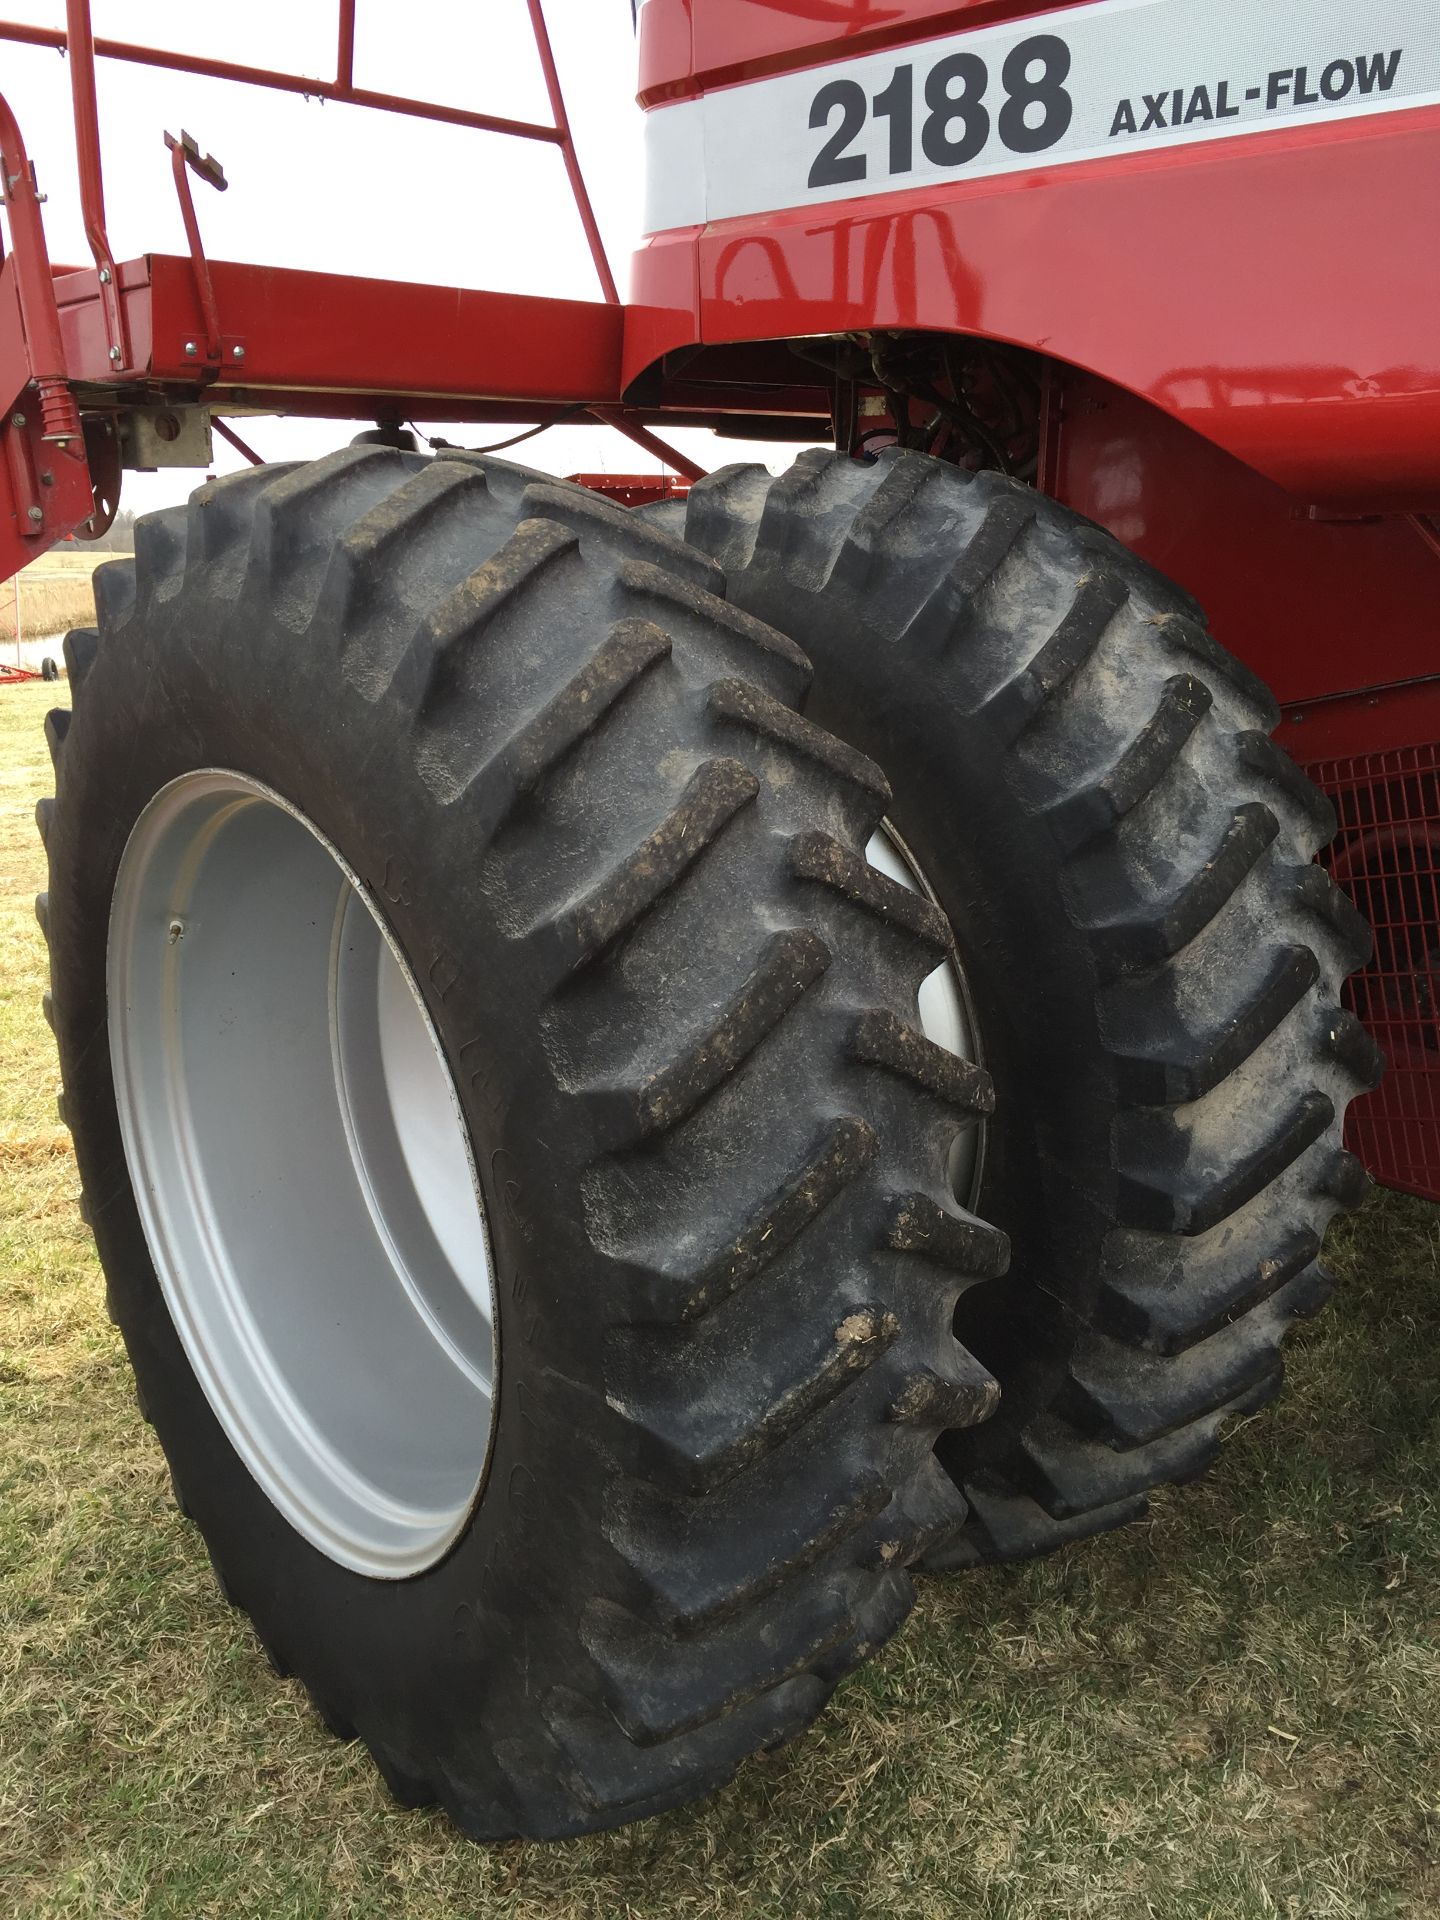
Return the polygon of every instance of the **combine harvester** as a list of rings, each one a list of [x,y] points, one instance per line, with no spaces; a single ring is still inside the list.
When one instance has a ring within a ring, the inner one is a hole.
[[[356,87],[354,0],[341,0],[333,81],[93,39],[86,0],[69,0],[65,32],[4,25],[0,37],[67,49],[90,267],[52,270],[20,128],[0,106],[10,246],[0,276],[4,572],[113,515],[125,466],[205,465],[237,415],[295,413],[365,422],[361,440],[309,465],[254,466],[138,523],[135,559],[97,572],[98,627],[66,642],[73,710],[50,715],[57,795],[41,804],[53,1023],[87,1211],[147,1415],[227,1594],[341,1737],[362,1737],[401,1800],[440,1803],[473,1836],[560,1836],[644,1816],[715,1787],[752,1751],[792,1736],[909,1610],[913,1564],[949,1569],[1042,1552],[1136,1516],[1152,1486],[1201,1471],[1226,1420],[1274,1392],[1286,1328],[1323,1302],[1325,1223],[1377,1177],[1437,1196],[1440,462],[1440,234],[1413,214],[1440,188],[1440,22],[1428,0],[1318,9],[1304,0],[645,0],[638,25],[651,229],[620,300],[580,178],[538,0],[529,5],[554,121],[528,125]],[[95,93],[96,60],[144,63],[551,143],[568,170],[603,298],[542,299],[210,260],[190,186],[224,177],[187,135],[170,142],[189,253],[116,260],[107,238]],[[416,451],[401,422],[570,420],[584,409],[693,482],[683,500],[630,476],[613,499],[488,456]],[[660,437],[677,425],[815,445],[779,480],[755,464],[704,474]]]

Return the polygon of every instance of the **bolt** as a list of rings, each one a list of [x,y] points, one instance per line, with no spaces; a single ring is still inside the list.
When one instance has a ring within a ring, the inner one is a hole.
[[[26,417],[23,412],[18,411],[11,414],[11,425],[18,428],[23,428],[26,424]]]
[[[192,341],[187,341],[184,345],[184,352],[187,357],[197,357],[199,349],[196,342]]]
[[[231,352],[232,358],[238,361],[244,359],[246,351],[243,345],[236,344],[232,347]]]
[[[185,931],[184,922],[177,918],[170,921],[168,930],[170,943],[174,944],[182,937]]]
[[[109,269],[102,267],[99,273],[99,280],[102,285],[108,285],[111,281],[111,273]]]
[[[118,363],[121,358],[121,350],[118,344],[112,344],[109,349],[109,358],[112,363]]]
[[[28,510],[28,518],[33,523],[38,523],[42,522],[44,517],[43,510],[39,505],[32,505]]]

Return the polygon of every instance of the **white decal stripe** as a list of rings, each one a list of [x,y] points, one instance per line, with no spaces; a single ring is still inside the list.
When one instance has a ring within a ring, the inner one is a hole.
[[[1206,141],[1309,122],[1326,122],[1440,103],[1440,0],[1209,0],[1093,0],[1093,4],[1019,19],[728,88],[647,113],[646,231],[655,232],[729,218]]]

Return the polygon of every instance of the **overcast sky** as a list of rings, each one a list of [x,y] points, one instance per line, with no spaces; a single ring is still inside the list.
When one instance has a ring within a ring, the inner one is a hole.
[[[162,133],[184,127],[223,164],[230,185],[222,195],[195,181],[194,190],[206,251],[217,258],[581,298],[599,296],[558,151],[526,142],[103,60],[98,75],[109,231],[116,258],[186,249]],[[355,83],[543,123],[549,115],[523,0],[358,0]],[[546,11],[578,150],[617,279],[624,290],[641,217],[641,115],[635,104],[635,48],[628,0],[546,0]],[[244,5],[203,7],[179,0],[93,0],[96,34],[326,77],[334,76],[334,0],[244,0]],[[39,176],[52,261],[88,264],[75,179],[67,63],[59,52],[0,44],[0,87],[17,113]],[[653,470],[652,459],[607,429],[556,428],[513,454],[550,472]],[[355,424],[254,419],[241,424],[245,436],[265,458],[307,457],[347,442]],[[722,442],[707,433],[675,432],[674,442],[707,468],[739,457],[782,467],[790,451]],[[125,476],[123,503],[140,511],[184,497],[199,476],[173,472]],[[62,0],[3,0],[6,18],[63,27]],[[433,428],[468,444],[505,437],[507,428]],[[216,472],[244,464],[216,437]]]

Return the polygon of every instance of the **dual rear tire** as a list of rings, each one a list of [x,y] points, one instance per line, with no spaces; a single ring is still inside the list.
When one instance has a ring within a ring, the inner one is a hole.
[[[475,1837],[559,1836],[641,1817],[718,1786],[748,1753],[793,1735],[912,1604],[907,1569],[1034,1553],[1132,1516],[1153,1484],[1199,1470],[1223,1421],[1273,1390],[1284,1328],[1324,1297],[1319,1235],[1362,1178],[1338,1140],[1345,1099],[1374,1073],[1373,1050],[1337,1001],[1365,934],[1313,864],[1327,809],[1268,742],[1269,697],[1210,640],[1191,605],[1098,532],[1018,486],[900,454],[870,465],[810,455],[785,479],[733,468],[693,490],[680,541],[661,525],[492,458],[435,459],[369,446],[204,486],[186,507],[139,523],[136,559],[96,573],[99,629],[66,642],[74,710],[49,719],[58,794],[43,805],[53,1020],[86,1204],[141,1397],[225,1590],[338,1734],[363,1738],[401,1800],[438,1801]],[[962,977],[958,990],[922,1034],[921,985]],[[955,1052],[973,1026],[989,1072]]]

